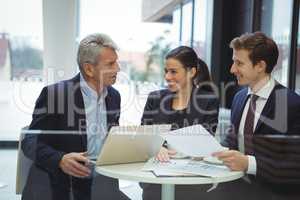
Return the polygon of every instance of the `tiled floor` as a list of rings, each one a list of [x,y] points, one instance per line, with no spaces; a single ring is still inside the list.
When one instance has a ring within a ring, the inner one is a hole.
[[[17,159],[17,150],[14,149],[10,150],[4,149],[0,149],[0,182],[7,184],[7,186],[3,188],[0,188],[0,200],[20,200],[21,196],[15,194],[15,187]],[[125,181],[120,181],[120,187],[122,191],[126,194],[133,200],[142,200],[141,195],[142,191],[138,184],[136,183]]]
[[[17,151],[15,150],[6,150],[0,149],[0,160],[1,158],[0,167],[0,181],[8,185],[4,188],[0,188],[0,200],[17,200],[21,199],[20,195],[16,195],[15,192],[16,173],[17,159]]]

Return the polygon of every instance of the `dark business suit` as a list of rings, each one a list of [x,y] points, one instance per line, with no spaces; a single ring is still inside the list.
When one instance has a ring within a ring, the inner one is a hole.
[[[232,200],[239,199],[300,199],[300,194],[299,190],[300,186],[300,176],[296,174],[292,171],[299,171],[300,169],[299,161],[293,161],[289,162],[286,158],[291,156],[290,151],[291,150],[285,149],[285,155],[279,158],[278,155],[282,149],[275,149],[275,143],[270,142],[267,144],[263,136],[270,135],[300,135],[300,97],[296,94],[278,83],[276,83],[263,109],[260,117],[254,130],[253,137],[253,142],[254,154],[257,164],[256,176],[248,175],[251,183],[247,183],[242,180],[235,181],[230,183],[221,184],[217,190],[223,190],[223,198]],[[244,108],[248,98],[247,93],[247,87],[237,93],[234,98],[231,110],[231,122],[233,126],[231,131],[227,136],[223,144],[231,149],[238,150],[238,133],[240,122]],[[277,167],[281,167],[280,170],[282,174],[278,173]],[[300,148],[299,146],[298,146],[298,153]],[[298,176],[298,180],[294,178]]]
[[[72,177],[64,173],[59,167],[59,162],[64,155],[71,152],[83,152],[87,151],[87,137],[85,134],[79,135],[57,135],[41,134],[39,135],[27,135],[22,142],[22,149],[27,157],[33,160],[34,164],[29,174],[28,180],[23,193],[23,199],[27,199],[32,200],[42,198],[36,194],[32,197],[32,192],[37,193],[47,191],[42,184],[46,183],[50,184],[52,200],[57,199],[64,200],[69,199],[70,187],[74,193],[79,193],[79,196],[83,194],[81,198],[88,199],[92,197],[91,188],[93,184],[93,179],[85,179]],[[50,130],[76,130],[85,131],[86,127],[86,119],[83,98],[80,87],[80,76],[78,73],[74,78],[67,80],[45,87],[42,91],[36,102],[35,108],[33,114],[33,118],[29,128],[31,129]],[[120,112],[120,96],[117,90],[110,87],[107,88],[108,93],[105,99],[107,114],[107,127],[118,125]],[[119,198],[118,180],[102,176],[99,187],[96,191],[101,191],[97,199]],[[44,172],[48,173],[49,181],[42,180],[35,174]],[[44,199],[50,196],[46,194],[41,194]]]
[[[193,125],[201,124],[214,135],[218,122],[218,116],[219,102],[217,97],[209,88],[193,88],[190,100],[186,109],[179,111],[172,110],[172,100],[175,94],[167,90],[161,90],[150,93],[146,103],[142,119],[142,124],[172,124],[172,130]],[[210,188],[210,185],[195,186],[189,185],[184,186],[176,186],[175,195],[175,199],[193,199],[206,198],[206,190]],[[157,184],[148,184],[142,183],[140,184],[143,189],[143,200],[159,200],[161,197],[161,186]]]

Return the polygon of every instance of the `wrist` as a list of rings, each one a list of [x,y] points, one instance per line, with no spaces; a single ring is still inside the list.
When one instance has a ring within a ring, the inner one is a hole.
[[[65,156],[64,154],[60,159],[58,163],[58,167],[61,169],[62,169]]]

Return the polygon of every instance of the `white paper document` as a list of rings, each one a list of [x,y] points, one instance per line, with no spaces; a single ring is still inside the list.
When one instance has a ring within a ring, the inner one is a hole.
[[[196,161],[189,159],[172,159],[171,158],[169,162],[160,162],[153,158],[146,163],[142,169],[142,171],[152,171],[155,175],[160,176],[198,176],[215,177],[219,177],[227,175],[230,170],[230,169],[223,165],[215,165],[206,163],[202,161]]]
[[[226,148],[222,147],[218,141],[201,125],[193,125],[195,126],[191,126],[167,132],[161,135],[167,142],[169,147],[169,144],[173,150],[174,148],[176,151],[192,157],[204,157],[211,156],[212,153],[225,150]]]

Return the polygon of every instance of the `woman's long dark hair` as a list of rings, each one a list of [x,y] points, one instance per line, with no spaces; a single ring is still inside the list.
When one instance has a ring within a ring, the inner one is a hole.
[[[165,58],[166,59],[172,58],[178,60],[183,66],[186,70],[190,70],[195,67],[196,69],[196,73],[194,77],[193,78],[193,82],[195,86],[197,86],[202,83],[205,82],[211,82],[211,80],[207,64],[197,56],[196,52],[191,48],[187,46],[179,46],[168,53]]]

